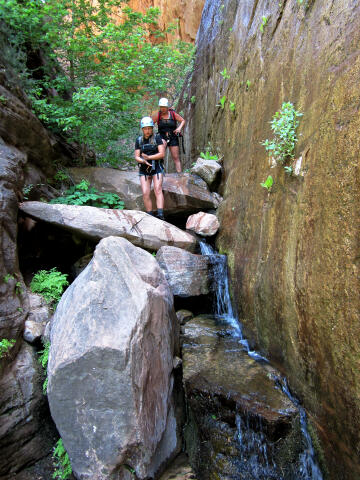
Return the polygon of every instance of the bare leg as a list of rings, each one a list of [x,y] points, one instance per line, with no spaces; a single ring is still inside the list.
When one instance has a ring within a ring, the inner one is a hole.
[[[143,196],[143,200],[146,211],[148,212],[152,211],[152,202],[150,196],[151,189],[152,177],[150,176],[144,177],[146,176],[140,176],[140,182]]]
[[[182,168],[180,159],[179,148],[178,146],[169,146],[172,158],[174,162],[176,170],[176,172],[180,173],[182,172]]]
[[[163,209],[164,207],[164,198],[162,188],[163,178],[163,174],[153,175],[154,189],[154,191],[156,199],[156,204],[158,209]]]

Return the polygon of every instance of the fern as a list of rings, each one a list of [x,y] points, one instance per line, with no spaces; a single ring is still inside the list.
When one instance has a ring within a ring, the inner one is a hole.
[[[71,187],[65,191],[65,195],[51,200],[50,204],[65,204],[69,205],[92,206],[100,208],[113,209],[124,209],[124,203],[117,194],[106,192],[100,192],[95,188],[90,186],[89,182],[83,178],[80,183]]]
[[[53,462],[56,469],[55,470],[52,476],[53,479],[64,480],[68,479],[72,473],[72,469],[69,457],[64,447],[61,437],[56,444],[53,453]]]
[[[11,348],[15,345],[16,341],[15,339],[9,339],[11,340],[6,339],[2,339],[0,342],[0,358],[1,358],[6,355]]]
[[[41,270],[35,274],[30,284],[30,288],[32,292],[41,294],[48,302],[55,302],[55,307],[60,299],[64,289],[70,284],[67,280],[67,275],[60,272],[55,268],[50,269],[49,271]]]
[[[47,391],[48,381],[47,372],[47,368],[49,356],[50,348],[50,343],[51,342],[47,341],[44,344],[44,349],[41,351],[37,353],[39,353],[39,357],[38,361],[42,366],[44,370],[44,372],[46,376],[42,389],[43,389],[43,394],[46,395]]]

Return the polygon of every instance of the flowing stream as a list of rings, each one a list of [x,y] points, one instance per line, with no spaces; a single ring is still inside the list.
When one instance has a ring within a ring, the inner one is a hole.
[[[268,363],[268,360],[255,351],[250,348],[248,341],[244,338],[241,325],[234,313],[231,301],[228,279],[227,256],[218,254],[208,243],[200,242],[201,253],[209,257],[212,267],[215,295],[215,314],[220,317],[229,324],[234,335],[238,340],[240,345],[248,354],[252,358],[257,361]],[[237,415],[237,426],[238,438],[242,453],[248,456],[251,452],[251,461],[248,466],[254,478],[277,478],[273,472],[275,465],[268,464],[267,455],[267,447],[260,429],[260,433],[256,434],[250,430],[244,421]],[[299,457],[299,468],[296,477],[297,480],[323,480],[322,474],[317,462],[315,453],[307,426],[307,421],[306,412],[299,402],[291,393],[285,378],[275,377],[275,385],[282,390],[297,408],[299,412],[301,429],[303,437],[304,448]]]

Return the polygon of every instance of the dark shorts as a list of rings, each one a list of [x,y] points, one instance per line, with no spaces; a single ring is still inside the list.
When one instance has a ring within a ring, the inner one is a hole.
[[[179,136],[178,136],[174,134],[170,134],[168,138],[165,134],[161,134],[161,137],[167,142],[167,146],[179,146]]]
[[[155,168],[154,170],[150,167],[145,164],[140,164],[139,171],[139,175],[142,176],[153,176],[159,174],[163,174],[164,172],[164,168],[161,162],[157,161],[155,163]]]

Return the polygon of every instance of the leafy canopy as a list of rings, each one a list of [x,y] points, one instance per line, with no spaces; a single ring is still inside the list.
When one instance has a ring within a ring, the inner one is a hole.
[[[55,131],[66,132],[69,137],[82,145],[84,158],[89,147],[97,153],[97,161],[116,164],[119,151],[119,137],[126,134],[144,113],[149,113],[151,102],[161,92],[175,93],[180,88],[191,63],[193,47],[183,42],[171,45],[164,42],[154,44],[149,41],[161,36],[157,26],[158,8],[149,8],[145,14],[135,12],[121,0],[63,0],[0,0],[0,26],[6,24],[11,33],[7,35],[15,50],[22,51],[31,48],[32,52],[40,48],[49,60],[39,80],[28,89],[34,108],[40,119]]]

